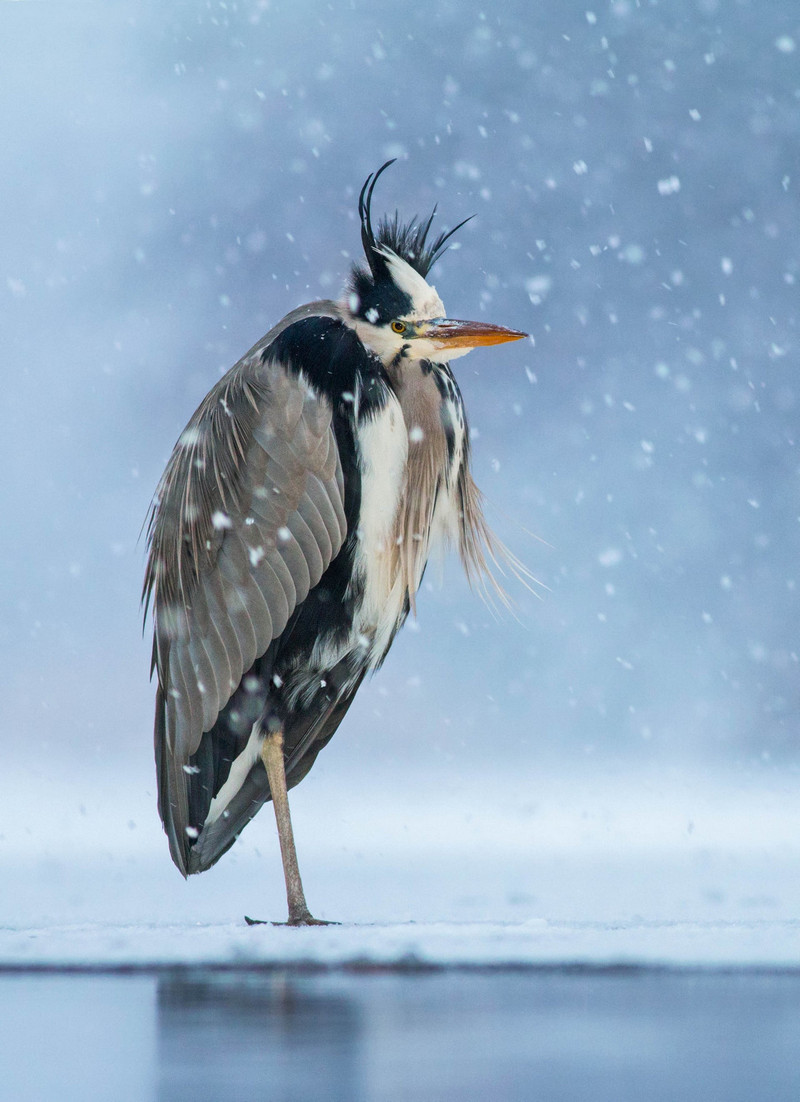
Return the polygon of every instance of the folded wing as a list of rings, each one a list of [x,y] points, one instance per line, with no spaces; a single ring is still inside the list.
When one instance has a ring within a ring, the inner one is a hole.
[[[292,613],[314,587],[340,549],[346,535],[342,466],[333,430],[331,405],[291,365],[271,360],[266,340],[226,375],[208,395],[179,439],[158,489],[148,528],[149,555],[144,592],[145,606],[152,605],[154,626],[153,664],[158,676],[155,736],[159,783],[159,808],[175,862],[185,875],[189,867],[189,851],[201,825],[190,822],[188,788],[193,754],[253,664],[282,633]]]

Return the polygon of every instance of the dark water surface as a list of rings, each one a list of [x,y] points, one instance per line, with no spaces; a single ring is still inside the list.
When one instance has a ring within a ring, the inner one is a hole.
[[[508,1100],[619,1102],[796,1102],[800,1097],[800,974],[627,971],[555,971],[398,973],[192,972],[129,975],[9,974],[0,977],[0,1098],[22,1102],[30,1100],[216,1102],[335,1100],[342,1102]]]

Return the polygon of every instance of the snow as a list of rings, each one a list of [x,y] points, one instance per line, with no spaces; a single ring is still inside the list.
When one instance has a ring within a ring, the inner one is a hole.
[[[18,968],[97,969],[157,968],[182,966],[371,968],[385,967],[402,969],[456,967],[524,968],[549,966],[601,968],[627,966],[644,967],[797,969],[800,965],[800,922],[631,922],[615,924],[584,922],[569,923],[532,919],[518,923],[435,923],[357,924],[299,929],[276,926],[247,926],[244,922],[216,925],[98,925],[55,926],[21,931],[0,930],[0,969]]]
[[[142,789],[135,805],[118,806],[112,777],[91,804],[71,814],[55,790],[43,793],[45,812],[32,829],[24,824],[24,785],[10,785],[10,810],[18,832],[5,840],[4,897],[0,914],[0,968],[139,968],[175,966],[432,967],[561,967],[800,968],[800,779],[765,775],[759,788],[731,777],[662,777],[634,774],[540,778],[539,799],[530,799],[529,778],[494,777],[480,786],[435,793],[423,781],[402,800],[387,793],[362,793],[354,805],[325,772],[292,792],[298,848],[309,903],[318,917],[341,920],[341,925],[305,929],[245,924],[244,914],[277,921],[286,917],[281,872],[270,807],[265,808],[220,863],[207,873],[184,882],[171,865],[148,793]],[[51,840],[58,828],[63,842],[56,856]]]

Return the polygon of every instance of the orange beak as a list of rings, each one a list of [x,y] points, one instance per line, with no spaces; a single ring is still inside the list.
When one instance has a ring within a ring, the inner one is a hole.
[[[421,326],[418,335],[432,341],[435,347],[441,349],[470,348],[499,344],[524,338],[529,335],[521,331],[486,323],[446,319],[437,319]]]

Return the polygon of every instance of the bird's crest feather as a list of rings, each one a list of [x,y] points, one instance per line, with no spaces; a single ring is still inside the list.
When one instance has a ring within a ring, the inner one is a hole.
[[[441,233],[429,242],[428,238],[436,212],[436,206],[426,220],[419,220],[416,216],[406,223],[401,222],[398,211],[391,218],[386,216],[380,222],[376,233],[372,223],[371,212],[372,197],[377,181],[384,171],[394,163],[394,158],[368,176],[360,193],[358,207],[361,224],[362,243],[369,268],[375,282],[385,281],[390,278],[383,250],[388,250],[400,257],[425,278],[433,265],[446,250],[448,241],[470,218],[465,219],[450,230]]]

